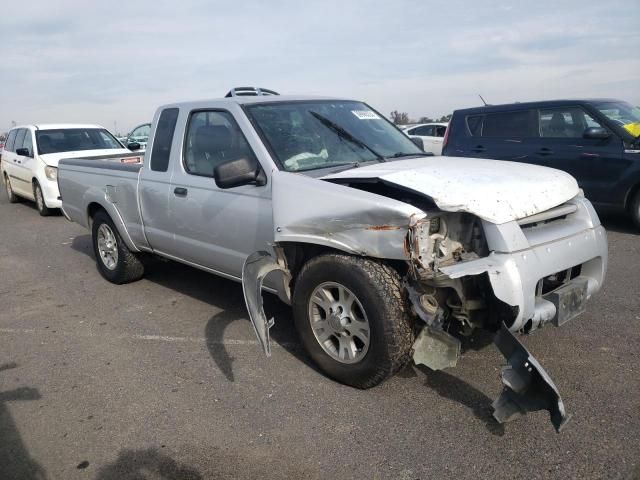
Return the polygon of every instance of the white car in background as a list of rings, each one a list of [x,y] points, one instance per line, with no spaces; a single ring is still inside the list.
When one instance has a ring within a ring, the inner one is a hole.
[[[115,154],[132,155],[115,137],[104,128],[98,125],[56,124],[41,125],[15,126],[8,134],[0,162],[0,174],[4,182],[9,201],[14,204],[21,197],[35,201],[40,215],[45,216],[52,213],[52,209],[61,208],[61,203],[57,180],[57,168],[59,160],[66,158],[83,157],[98,158]]]
[[[407,126],[401,129],[411,138],[420,138],[424,145],[424,151],[432,153],[435,155],[442,155],[443,142],[448,123],[436,123],[427,123]]]

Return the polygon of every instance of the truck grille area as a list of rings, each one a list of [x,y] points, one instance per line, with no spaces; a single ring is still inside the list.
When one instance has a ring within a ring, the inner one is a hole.
[[[517,222],[521,227],[523,229],[536,227],[542,224],[547,224],[556,221],[566,219],[569,215],[573,214],[578,210],[578,206],[572,203],[566,203],[543,212],[526,217],[519,220]]]
[[[556,290],[566,284],[571,280],[580,275],[582,266],[580,264],[573,267],[547,276],[539,280],[537,284],[536,291],[536,296],[543,296]]]

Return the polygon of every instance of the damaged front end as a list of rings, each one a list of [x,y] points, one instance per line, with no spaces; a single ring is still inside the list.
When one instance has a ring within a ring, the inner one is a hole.
[[[484,258],[489,254],[481,223],[471,216],[439,214],[410,224],[407,235],[407,250],[410,268],[406,280],[406,289],[412,306],[417,316],[426,324],[417,336],[413,349],[413,359],[416,364],[423,364],[434,371],[455,366],[461,354],[461,336],[469,336],[477,328],[494,330],[499,326],[493,342],[508,362],[501,374],[504,390],[493,403],[494,417],[500,424],[532,411],[547,410],[558,433],[569,419],[556,386],[540,364],[515,337],[504,322],[512,324],[517,315],[517,309],[499,300],[494,296],[485,271],[475,275],[452,277],[446,273],[447,267]]]
[[[469,212],[445,212],[438,209],[425,197],[373,181],[339,184],[277,171],[272,177],[274,235],[273,254],[262,251],[251,254],[245,263],[242,278],[247,307],[258,339],[266,355],[270,355],[269,329],[274,322],[265,315],[260,291],[266,288],[278,294],[285,302],[290,303],[290,284],[305,257],[297,253],[308,248],[332,249],[391,262],[404,277],[404,289],[415,316],[419,319],[416,339],[413,348],[413,361],[435,370],[456,366],[462,350],[461,338],[467,337],[480,328],[496,333],[494,342],[508,364],[502,371],[503,391],[493,404],[496,421],[504,422],[530,411],[549,410],[554,427],[559,431],[569,420],[557,388],[539,363],[514,336],[512,332],[527,331],[524,327],[529,318],[541,324],[549,322],[559,325],[558,310],[567,310],[566,320],[581,311],[582,299],[595,290],[568,268],[567,281],[582,285],[561,296],[560,289],[536,300],[523,298],[530,286],[535,291],[537,281],[545,276],[537,270],[524,267],[511,257],[496,257],[487,242],[486,222]],[[273,271],[280,271],[277,281],[265,282],[265,278]],[[298,206],[300,198],[317,199]],[[551,313],[549,305],[558,304]]]

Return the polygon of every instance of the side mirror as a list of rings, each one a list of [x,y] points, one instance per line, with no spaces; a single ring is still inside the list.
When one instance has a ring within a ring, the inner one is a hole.
[[[239,158],[241,159],[232,160],[219,165],[214,168],[214,178],[218,187],[224,189],[232,188],[253,183],[257,185],[263,185],[267,182],[257,161],[246,158]]]
[[[31,153],[28,148],[20,148],[16,149],[16,154],[20,156],[31,157],[32,157]]]
[[[136,142],[132,142],[127,144],[127,148],[132,151],[135,151],[140,149],[141,147],[140,143]]]
[[[424,143],[422,139],[423,138],[415,137],[411,137],[411,141],[422,150],[424,151]]]
[[[604,128],[600,127],[589,127],[585,129],[583,134],[583,138],[590,139],[606,139],[610,137],[611,133]]]

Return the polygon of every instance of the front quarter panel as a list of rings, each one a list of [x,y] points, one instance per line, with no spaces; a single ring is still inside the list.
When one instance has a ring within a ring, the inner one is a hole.
[[[350,253],[377,258],[396,259],[408,259],[404,248],[409,225],[427,216],[424,212],[408,204],[388,198],[348,187],[294,173],[278,171],[272,173],[274,236],[276,242],[297,242],[323,245]]]

